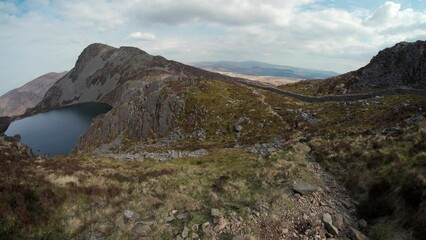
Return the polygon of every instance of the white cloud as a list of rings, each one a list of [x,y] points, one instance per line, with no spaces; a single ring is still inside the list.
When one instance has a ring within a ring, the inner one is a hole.
[[[426,12],[417,11],[411,8],[401,9],[401,4],[392,2],[386,2],[375,11],[375,12],[365,19],[365,24],[380,30],[383,30],[391,28],[397,28],[403,26],[415,26],[426,22]]]
[[[129,16],[144,24],[159,24],[157,23],[176,25],[197,22],[210,22],[228,25],[246,25],[256,23],[271,23],[277,20],[282,20],[294,9],[305,4],[314,2],[316,0],[288,0],[284,1],[278,0],[263,1],[259,0],[211,0],[207,1],[193,0],[182,0],[178,1],[174,0],[140,0],[129,6]]]
[[[129,38],[137,40],[148,41],[152,41],[156,39],[156,37],[153,33],[143,32],[134,32],[129,35]]]
[[[113,29],[119,26],[124,24],[127,20],[124,13],[121,9],[126,5],[120,4],[121,1],[114,2],[106,0],[95,0],[75,1],[61,0],[56,3],[63,17],[70,21],[75,25],[82,27],[89,27],[96,31],[104,31]]]
[[[0,1],[0,70],[0,82],[18,79],[21,83],[29,80],[46,71],[70,69],[83,48],[93,42],[102,42],[116,46],[133,45],[156,55],[159,54],[171,59],[188,62],[204,60],[245,60],[250,59],[289,65],[327,69],[342,72],[355,69],[364,65],[382,48],[391,46],[400,41],[426,39],[426,9],[406,8],[403,4],[392,1],[386,2],[376,9],[342,8],[326,7],[323,0],[187,0],[58,0],[54,1],[42,0],[28,0],[23,3],[25,11],[17,7],[14,1]],[[28,71],[20,71],[23,67]]]

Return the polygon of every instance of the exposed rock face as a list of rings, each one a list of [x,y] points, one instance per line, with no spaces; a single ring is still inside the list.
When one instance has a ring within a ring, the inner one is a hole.
[[[401,42],[390,48],[386,48],[373,57],[369,64],[359,70],[347,73],[330,79],[339,83],[342,82],[346,82],[348,89],[360,90],[401,86],[424,86],[426,83],[426,41],[418,41],[413,43]]]
[[[10,117],[0,117],[0,134],[3,134],[8,128],[12,120]]]
[[[213,79],[226,79],[227,77],[168,60],[160,56],[153,56],[139,49],[131,47],[124,47],[116,48],[102,44],[92,44],[85,49],[79,57],[74,68],[69,73],[50,88],[42,102],[31,111],[34,113],[83,102],[104,102],[113,106],[113,110],[97,119],[88,132],[81,140],[77,148],[81,149],[97,143],[105,143],[122,135],[135,140],[141,140],[151,136],[163,135],[171,129],[176,116],[184,107],[184,102],[181,98],[181,89],[192,84],[197,80],[206,78]]]
[[[57,73],[52,72],[41,76],[35,79],[21,87],[10,91],[4,95],[0,97],[0,116],[17,116],[23,114],[29,108],[36,106],[43,98],[48,89],[58,80],[64,76],[67,72]]]

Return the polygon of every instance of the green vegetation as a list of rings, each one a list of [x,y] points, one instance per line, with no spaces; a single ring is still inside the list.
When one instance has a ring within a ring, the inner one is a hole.
[[[183,134],[190,137],[171,145],[170,148],[181,149],[190,149],[227,147],[231,147],[236,144],[247,145],[274,141],[275,139],[290,135],[290,131],[288,126],[280,117],[264,100],[264,96],[260,94],[257,90],[238,85],[217,81],[198,81],[188,88],[180,88],[181,94],[185,100],[185,109],[177,117],[176,128],[181,130]],[[195,135],[197,131],[201,131],[206,136],[201,138]],[[236,125],[240,125],[243,129],[239,133],[235,130]]]
[[[404,239],[412,233],[419,238],[426,235],[426,122],[415,120],[420,116],[426,116],[426,98],[405,95],[389,96],[353,102],[306,103],[273,93],[217,81],[198,81],[192,86],[170,86],[180,91],[186,106],[177,117],[176,127],[186,137],[167,146],[155,144],[159,139],[146,140],[151,144],[135,150],[136,143],[125,137],[124,148],[133,151],[154,151],[207,149],[210,154],[199,158],[184,158],[162,162],[151,160],[122,162],[104,157],[87,155],[73,155],[49,159],[41,158],[34,160],[17,159],[12,161],[0,160],[0,235],[0,239],[66,239],[99,233],[109,239],[135,238],[132,228],[136,224],[122,215],[128,209],[134,212],[140,221],[149,222],[154,220],[158,223],[150,227],[150,235],[155,239],[169,239],[181,232],[183,228],[213,220],[209,210],[216,208],[227,217],[236,214],[245,219],[250,219],[253,210],[264,203],[269,203],[271,217],[268,221],[257,224],[249,221],[241,227],[240,232],[264,235],[267,228],[281,227],[280,217],[273,214],[285,210],[297,211],[297,207],[283,192],[283,188],[294,182],[309,182],[324,187],[323,182],[306,169],[310,159],[322,164],[348,187],[359,202],[358,211],[369,223],[368,235],[373,239],[388,239],[390,235]],[[251,145],[273,141],[278,138],[286,140],[288,144],[279,152],[265,158],[244,151],[230,148],[236,145]],[[174,209],[178,214],[187,213],[186,218],[164,221]],[[232,237],[228,231],[219,236],[223,239]],[[196,131],[202,131],[204,136],[197,136]],[[307,87],[302,93],[312,93]],[[242,129],[236,130],[236,125],[240,125]]]
[[[387,226],[395,231],[400,228],[400,234],[405,234],[406,228],[413,230],[418,239],[426,235],[426,167],[425,163],[426,149],[426,122],[410,122],[418,116],[425,116],[426,98],[410,96],[389,96],[354,102],[344,103],[304,103],[274,94],[269,94],[266,100],[273,107],[282,106],[283,111],[277,111],[287,123],[297,127],[303,134],[312,150],[311,154],[315,159],[341,179],[352,192],[359,202],[359,213],[372,224],[370,235],[371,239],[387,239],[379,234]],[[313,124],[305,123],[297,113],[297,108],[305,112],[315,112],[317,117],[323,121]],[[396,225],[401,228],[392,227]]]
[[[217,208],[226,215],[234,211],[241,216],[248,216],[253,208],[263,202],[276,202],[281,204],[274,207],[291,208],[291,205],[284,205],[276,198],[281,195],[282,185],[295,180],[312,180],[311,175],[297,165],[304,166],[304,157],[290,152],[283,152],[267,159],[237,150],[216,149],[203,158],[188,158],[160,163],[148,160],[141,162],[123,162],[91,156],[73,156],[48,159],[39,158],[35,161],[17,161],[13,164],[2,163],[2,170],[9,172],[9,176],[2,175],[1,192],[2,201],[1,222],[1,235],[6,239],[66,239],[98,232],[110,239],[122,239],[135,237],[129,229],[132,225],[123,216],[123,210],[130,209],[144,219],[155,219],[161,222],[173,209],[181,213],[189,213],[187,218],[181,221],[175,220],[171,222],[172,228],[181,229],[186,225],[201,224],[211,219],[210,208]],[[168,239],[174,232],[166,232],[161,224],[152,228],[152,235],[156,239]],[[19,186],[10,186],[6,179],[15,182],[19,182]]]

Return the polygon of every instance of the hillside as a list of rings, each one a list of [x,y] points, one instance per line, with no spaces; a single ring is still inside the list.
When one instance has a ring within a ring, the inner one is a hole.
[[[190,64],[196,67],[208,70],[217,71],[237,73],[246,75],[259,76],[285,77],[303,79],[321,79],[330,77],[338,75],[336,72],[294,67],[288,66],[277,65],[254,61],[235,62],[231,61],[220,61],[218,62],[198,62]]]
[[[27,109],[35,106],[42,100],[44,95],[51,86],[58,80],[64,76],[67,72],[57,73],[52,72],[41,76],[29,82],[23,86],[19,88],[12,90],[0,97],[0,116],[17,116],[23,114]]]
[[[18,142],[19,137],[11,138],[0,136],[0,160],[0,183],[0,235],[10,239],[271,239],[355,239],[422,239],[426,234],[426,168],[424,164],[426,152],[426,97],[399,93],[353,100],[308,101],[304,98],[297,98],[235,78],[227,77],[150,55],[142,50],[127,47],[115,48],[101,44],[92,44],[83,51],[73,69],[50,89],[43,100],[31,113],[87,101],[105,102],[113,106],[112,110],[93,121],[90,129],[80,140],[73,154],[51,158],[31,156]],[[304,85],[292,85],[296,92],[305,92]]]
[[[322,95],[341,94],[367,92],[369,91],[401,87],[419,88],[422,89],[426,88],[426,41],[417,41],[412,43],[406,42],[401,42],[392,47],[384,49],[371,59],[367,65],[357,70],[323,80],[318,80],[306,82],[301,82],[284,86],[282,88],[292,91],[303,93],[310,95]]]
[[[28,113],[35,113],[83,102],[102,102],[113,106],[113,110],[97,121],[99,128],[97,133],[90,132],[86,137],[95,140],[90,144],[101,143],[106,143],[121,137],[129,138],[135,141],[166,134],[171,130],[177,120],[176,116],[184,109],[184,102],[180,95],[189,87],[197,83],[199,79],[229,79],[227,77],[168,60],[160,56],[152,56],[140,49],[129,47],[116,48],[101,44],[92,44],[85,49],[79,57],[74,68],[63,78],[53,85],[46,94],[42,102]]]

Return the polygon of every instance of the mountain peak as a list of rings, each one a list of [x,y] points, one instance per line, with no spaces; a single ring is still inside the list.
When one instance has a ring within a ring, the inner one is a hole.
[[[405,68],[412,64],[417,65],[419,64],[419,61],[424,61],[426,56],[426,41],[419,41],[413,42],[401,42],[396,44],[392,47],[381,50],[377,55],[372,58],[370,63],[376,63],[381,62],[390,64],[393,63],[398,67],[398,70],[402,70],[399,68]]]
[[[133,53],[144,54],[148,54],[148,53],[138,48],[130,46],[121,46],[119,49],[120,51]]]
[[[423,88],[426,84],[426,41],[417,41],[415,42],[402,42],[398,43],[392,47],[384,49],[378,52],[367,65],[357,70],[332,78],[333,82],[343,83],[353,90],[362,90],[381,89],[400,86],[418,87]]]
[[[105,51],[113,49],[117,49],[116,48],[102,43],[93,43],[89,45],[83,50],[83,51],[81,55],[89,54],[91,53],[98,54]]]

